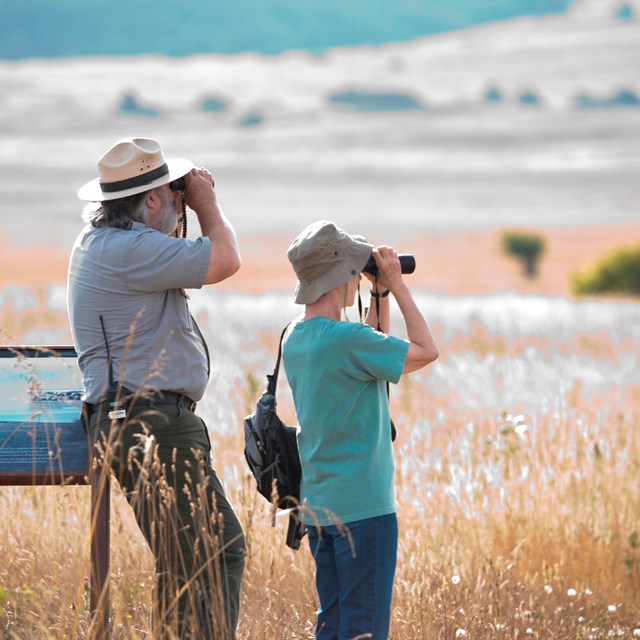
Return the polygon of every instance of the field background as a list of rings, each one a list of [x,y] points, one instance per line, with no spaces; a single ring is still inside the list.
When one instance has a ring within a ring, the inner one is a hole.
[[[0,221],[0,338],[3,343],[69,343],[64,287],[67,257],[81,224],[77,187],[95,176],[95,161],[119,136],[150,135],[161,140],[167,156],[186,156],[214,171],[221,203],[238,232],[245,265],[229,282],[192,295],[193,307],[216,360],[210,388],[199,410],[211,427],[215,463],[244,522],[250,545],[240,633],[242,638],[309,638],[316,604],[311,561],[305,549],[296,555],[284,547],[282,524],[274,531],[243,465],[241,424],[273,363],[279,330],[297,311],[290,298],[294,283],[285,255],[290,240],[307,224],[322,217],[416,256],[418,268],[410,280],[443,354],[427,371],[409,377],[392,391],[392,410],[400,433],[396,448],[401,539],[392,633],[396,640],[432,638],[599,638],[640,636],[639,374],[640,312],[635,299],[574,300],[568,280],[612,247],[638,242],[640,227],[640,108],[577,108],[579,94],[605,99],[623,89],[640,93],[640,26],[597,9],[610,3],[582,3],[593,10],[539,19],[520,19],[400,44],[334,50],[317,57],[299,51],[268,57],[255,55],[48,60],[0,62]],[[83,638],[87,633],[88,490],[4,488],[0,493],[0,638]],[[124,502],[115,490],[112,518],[112,585],[115,638],[148,638],[152,563]],[[500,233],[513,226],[540,231],[549,242],[538,279],[524,279],[517,263],[499,252]],[[328,96],[343,90],[396,92],[416,98],[425,109],[411,112],[356,112],[333,105]],[[158,112],[155,116],[126,115],[118,107],[125,93]],[[220,97],[230,105],[222,113],[204,113],[200,104],[207,97]],[[288,390],[282,385],[282,412],[294,421]],[[538,95],[538,105],[522,104],[523,91]],[[485,99],[492,86],[503,96],[497,104]]]
[[[219,289],[257,292],[292,289],[293,281],[285,253],[290,240],[307,224],[321,217],[417,257],[418,270],[411,280],[416,288],[456,295],[511,291],[547,295],[568,295],[570,274],[584,269],[610,248],[637,240],[640,227],[640,109],[632,102],[640,93],[640,21],[616,19],[614,1],[576,1],[566,14],[506,21],[400,43],[329,50],[319,56],[296,50],[273,56],[250,54],[167,57],[36,59],[0,63],[0,217],[4,231],[0,240],[1,308],[5,317],[20,307],[44,315],[43,300],[60,307],[60,293],[54,288],[65,281],[67,256],[81,225],[77,188],[96,176],[96,160],[119,137],[139,135],[159,138],[167,156],[186,156],[214,171],[221,204],[239,234],[244,261],[242,272]],[[549,240],[539,279],[522,279],[518,265],[498,252],[500,231],[511,226],[540,230]],[[394,111],[379,97],[365,111],[338,105],[331,97],[345,91],[391,95],[415,102],[416,110]],[[11,340],[41,341],[36,327],[19,331],[9,318],[2,323]],[[204,111],[203,103],[213,99],[226,106],[219,112]],[[125,95],[134,98],[138,111],[120,109]],[[621,91],[631,97],[628,106],[615,105]],[[58,340],[69,340],[61,327]],[[194,218],[190,234],[198,234]]]

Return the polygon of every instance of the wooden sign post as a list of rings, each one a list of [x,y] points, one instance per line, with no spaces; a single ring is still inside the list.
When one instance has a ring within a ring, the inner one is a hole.
[[[91,484],[91,537],[90,610],[92,619],[89,637],[98,639],[109,638],[110,485],[109,474],[92,462],[92,446],[80,420],[82,385],[74,348],[67,346],[25,347],[0,346],[0,485],[24,486],[47,485]]]

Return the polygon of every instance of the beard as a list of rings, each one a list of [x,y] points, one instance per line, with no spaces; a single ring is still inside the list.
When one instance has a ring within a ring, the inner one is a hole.
[[[177,205],[175,199],[170,200],[164,193],[159,193],[159,196],[163,204],[162,212],[154,228],[164,234],[170,235],[175,233],[178,225],[178,221],[179,217]]]

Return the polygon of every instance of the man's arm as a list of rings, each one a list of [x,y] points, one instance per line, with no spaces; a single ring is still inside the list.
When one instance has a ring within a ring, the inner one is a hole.
[[[211,241],[211,254],[204,284],[213,284],[228,278],[237,272],[241,265],[241,259],[234,229],[225,216],[218,204],[210,171],[203,168],[195,168],[185,177],[186,183],[186,204],[195,211],[198,218],[203,236],[208,237]]]

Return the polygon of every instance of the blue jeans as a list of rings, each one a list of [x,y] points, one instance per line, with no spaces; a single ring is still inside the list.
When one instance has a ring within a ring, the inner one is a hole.
[[[392,514],[361,520],[338,526],[308,527],[310,549],[316,564],[316,585],[320,602],[316,628],[316,639],[321,640],[351,640],[356,637],[377,640],[386,640],[389,631],[392,591],[396,564],[398,533],[397,516]]]

